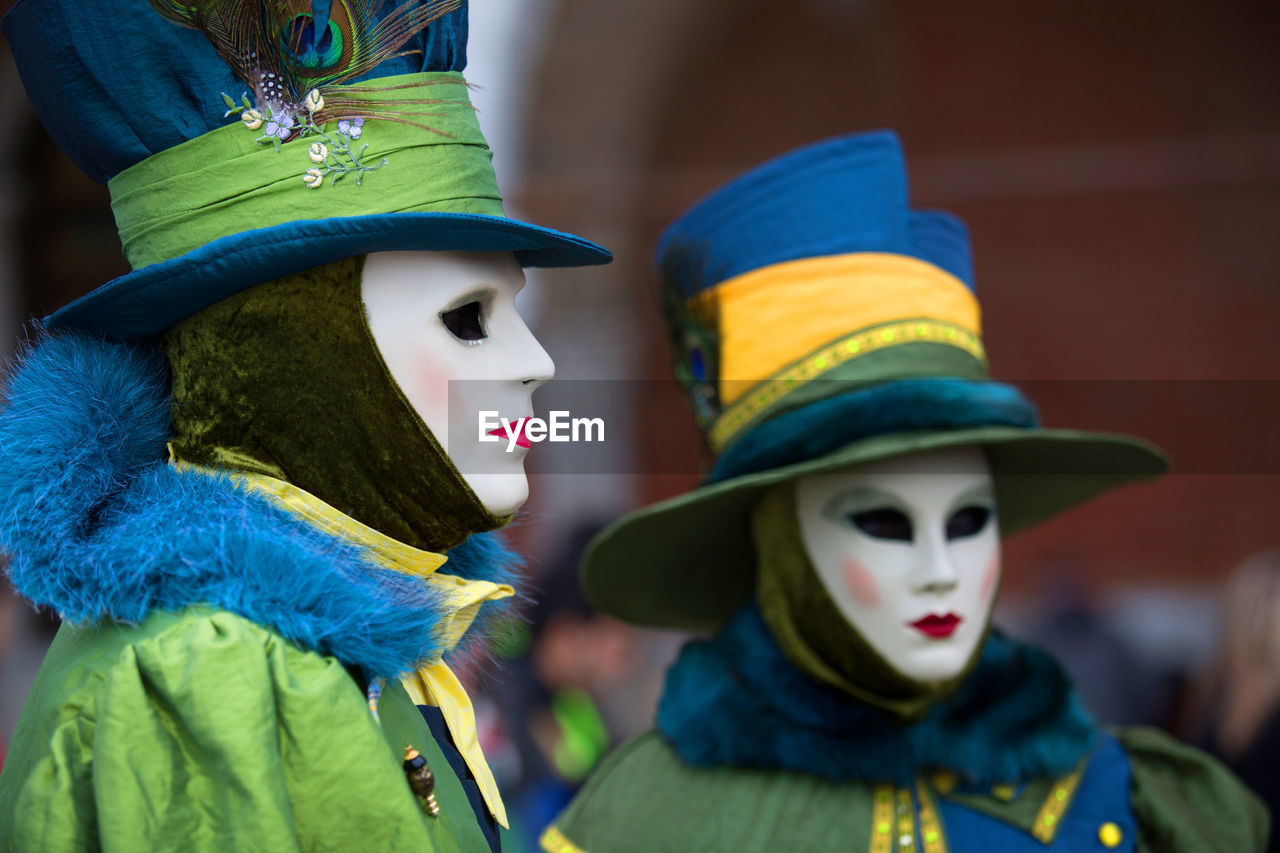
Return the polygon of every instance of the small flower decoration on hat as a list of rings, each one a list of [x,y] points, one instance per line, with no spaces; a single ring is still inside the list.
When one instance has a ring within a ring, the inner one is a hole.
[[[237,114],[247,129],[263,131],[256,141],[274,145],[278,152],[285,142],[297,137],[318,136],[323,141],[313,142],[306,151],[310,162],[323,165],[323,169],[310,168],[305,171],[303,178],[306,187],[317,188],[323,184],[323,177],[333,174],[335,181],[348,174],[355,174],[355,184],[361,185],[365,174],[382,168],[387,162],[386,157],[373,166],[365,162],[362,155],[367,145],[352,150],[351,143],[363,133],[364,118],[358,115],[337,120],[337,131],[332,135],[325,130],[326,124],[316,120],[317,113],[325,108],[325,96],[317,89],[312,89],[300,102],[306,117],[300,120],[286,108],[271,111],[265,116],[258,109],[248,106],[250,102],[247,93],[242,96],[239,104],[224,92],[222,96],[228,107],[225,116]]]
[[[347,135],[352,139],[358,139],[361,135],[364,122],[363,117],[356,117],[350,120],[346,119],[339,120],[337,127],[339,132]]]
[[[263,136],[260,140],[269,140],[278,147],[280,143],[289,139],[295,131],[294,117],[287,112],[282,111],[271,115],[263,129]]]

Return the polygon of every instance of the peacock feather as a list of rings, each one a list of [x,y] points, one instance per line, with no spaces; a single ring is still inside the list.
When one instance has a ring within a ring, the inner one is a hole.
[[[718,391],[719,367],[718,361],[719,345],[718,311],[714,301],[690,300],[675,287],[662,287],[663,308],[672,348],[674,373],[690,396],[698,423],[705,430],[710,429],[721,410]]]
[[[307,93],[327,89],[365,74],[384,61],[400,55],[406,42],[434,21],[459,8],[464,0],[410,0],[385,12],[386,0],[173,0],[149,0],[154,9],[170,21],[203,32],[221,57],[250,88],[257,106],[275,113],[294,115],[302,111]],[[328,118],[340,118],[361,102],[359,98],[326,97]],[[432,102],[418,98],[389,104],[395,106]]]

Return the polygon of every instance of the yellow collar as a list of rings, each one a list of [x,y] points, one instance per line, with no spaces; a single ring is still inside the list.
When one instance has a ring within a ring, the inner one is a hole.
[[[410,547],[348,516],[300,488],[270,476],[250,472],[227,471],[232,479],[272,500],[275,504],[324,532],[364,548],[372,561],[384,568],[422,579],[441,594],[442,617],[435,627],[442,655],[455,648],[475,619],[481,604],[509,597],[515,593],[510,585],[464,579],[437,571],[447,562],[447,556]],[[457,749],[470,769],[491,813],[500,825],[509,829],[505,808],[492,773],[480,747],[476,731],[474,710],[461,682],[440,657],[422,663],[419,669],[400,678],[404,687],[415,704],[439,707]],[[171,451],[170,463],[180,469],[215,475],[222,472],[176,460]]]
[[[423,579],[442,595],[444,616],[435,628],[443,654],[455,648],[473,622],[482,603],[511,597],[514,593],[512,586],[484,581],[468,580],[436,571],[448,561],[445,555],[418,549],[400,542],[344,514],[305,491],[284,481],[261,474],[236,472],[232,475],[250,488],[271,498],[276,504],[323,531],[364,548],[372,559],[384,568]]]

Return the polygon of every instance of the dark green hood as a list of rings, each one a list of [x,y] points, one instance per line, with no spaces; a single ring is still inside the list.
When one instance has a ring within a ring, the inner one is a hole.
[[[393,379],[370,333],[360,292],[363,257],[350,258],[252,287],[202,310],[170,329],[160,341],[173,369],[173,449],[178,458],[195,464],[261,473],[287,481],[367,525],[406,544],[429,551],[447,551],[474,533],[502,527],[510,518],[494,516],[479,501]]]

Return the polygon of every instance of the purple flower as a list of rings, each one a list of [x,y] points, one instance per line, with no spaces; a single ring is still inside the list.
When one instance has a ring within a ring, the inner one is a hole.
[[[359,138],[362,132],[362,127],[365,120],[361,117],[357,117],[349,120],[345,119],[338,120],[338,128],[339,132],[347,135],[353,140]]]
[[[286,112],[282,112],[271,115],[264,129],[265,135],[269,137],[277,137],[283,140],[287,140],[291,133],[294,121],[293,116]]]

